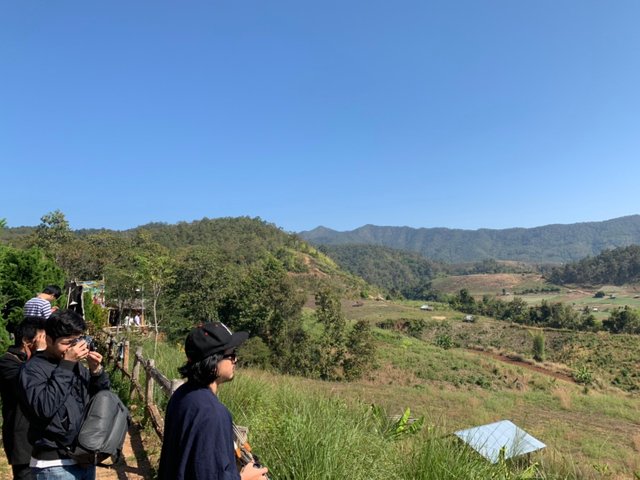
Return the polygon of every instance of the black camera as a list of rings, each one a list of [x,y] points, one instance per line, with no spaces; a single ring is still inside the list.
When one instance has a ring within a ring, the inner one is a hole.
[[[88,335],[86,335],[82,337],[85,341],[90,351],[95,351],[96,349],[96,343],[93,337]]]
[[[81,341],[85,341],[86,344],[89,349],[89,351],[95,351],[96,349],[96,345],[95,341],[93,337],[89,335],[85,335],[79,337],[74,341],[72,345],[74,345]]]

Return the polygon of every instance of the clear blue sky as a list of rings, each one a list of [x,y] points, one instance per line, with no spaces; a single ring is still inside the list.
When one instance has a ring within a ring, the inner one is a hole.
[[[4,0],[0,4],[0,212],[10,226],[37,225],[42,215],[58,208],[66,214],[72,228],[101,227],[125,229],[153,221],[174,222],[225,216],[259,216],[291,232],[321,225],[344,231],[366,224],[475,229],[521,227],[603,220],[640,212],[640,0],[542,0],[536,1],[492,0],[387,1],[209,0],[181,2],[160,0],[58,1]]]

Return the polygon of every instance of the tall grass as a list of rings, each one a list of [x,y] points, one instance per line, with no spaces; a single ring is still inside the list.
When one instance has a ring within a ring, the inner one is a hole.
[[[508,462],[492,465],[448,434],[452,429],[430,425],[416,435],[393,440],[383,431],[388,424],[370,406],[354,400],[343,401],[328,390],[332,384],[311,381],[253,370],[239,370],[233,382],[221,386],[219,393],[222,401],[231,411],[237,424],[249,427],[249,441],[262,462],[270,468],[270,477],[274,480],[387,480],[392,479],[421,480],[478,479],[512,480],[530,478],[555,480],[580,478],[574,472],[561,470],[557,465],[547,465],[544,469]],[[155,366],[171,379],[177,377],[177,369],[184,361],[184,354],[180,348],[159,342]],[[150,355],[153,345],[144,345],[145,356]]]
[[[323,395],[316,391],[301,389],[298,382],[281,378],[274,382],[269,380],[267,374],[254,372],[240,376],[232,383],[221,387],[221,398],[235,415],[235,422],[250,427],[250,443],[265,465],[270,466],[272,479],[304,479],[312,480],[329,479],[399,479],[430,480],[463,479],[494,479],[499,480],[533,478],[546,479],[577,478],[571,475],[557,475],[543,472],[535,466],[529,468],[509,462],[492,465],[452,437],[433,427],[424,429],[419,435],[394,441],[383,435],[381,420],[369,406],[356,403],[349,404],[330,396],[329,392]]]
[[[637,398],[593,392],[585,396],[576,387],[532,374],[517,367],[493,363],[466,352],[447,350],[393,332],[377,331],[382,347],[377,361],[392,369],[388,376],[381,370],[372,378],[357,385],[314,381],[241,368],[234,381],[221,387],[220,395],[235,417],[236,423],[250,427],[250,441],[263,463],[272,469],[272,479],[454,479],[505,479],[527,478],[550,479],[599,478],[598,469],[613,465],[610,470],[627,473],[637,470],[628,447],[617,453],[613,448],[624,444],[624,438],[606,428],[607,419],[627,427],[637,411]],[[465,426],[492,422],[498,418],[511,418],[550,446],[545,453],[531,458],[539,465],[531,471],[516,463],[491,465],[447,434]],[[363,398],[394,410],[410,406],[414,411],[427,413],[429,426],[415,436],[391,442],[382,433],[381,423],[369,405],[355,399]],[[177,367],[183,364],[185,357],[181,347],[159,342],[155,366],[170,378],[178,378]],[[513,378],[518,378],[524,386],[523,392],[510,387]],[[153,340],[144,345],[145,358],[153,354]],[[593,419],[576,430],[575,424],[582,416]],[[477,387],[480,376],[492,380],[485,386]],[[411,380],[406,383],[398,373],[402,371]],[[157,402],[162,408],[165,403],[158,397]],[[334,388],[343,400],[332,394]]]

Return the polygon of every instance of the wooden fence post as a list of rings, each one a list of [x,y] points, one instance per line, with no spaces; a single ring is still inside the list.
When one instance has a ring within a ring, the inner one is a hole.
[[[110,363],[113,358],[113,353],[114,337],[110,333],[109,338],[107,354],[107,364]]]
[[[155,363],[154,359],[149,359],[146,370],[146,403],[147,407],[154,403],[154,381],[153,376],[151,372],[155,367]]]
[[[115,345],[114,366],[115,364],[117,368],[122,369],[122,357],[121,355],[123,346],[123,342],[122,342],[117,343],[116,341]]]
[[[139,358],[142,358],[143,348],[140,346],[138,346],[135,353],[134,362],[132,373],[132,378],[130,395],[130,399],[132,402],[138,392],[138,386],[140,385],[139,381],[140,373],[140,362]]]
[[[134,381],[139,384],[140,368],[140,364],[139,357],[141,357],[143,352],[143,348],[139,345],[136,349],[134,361],[134,365],[132,375]]]
[[[130,343],[127,339],[124,343],[124,347],[123,358],[122,363],[123,361],[122,369],[123,367],[124,372],[128,373],[129,371],[129,353]]]

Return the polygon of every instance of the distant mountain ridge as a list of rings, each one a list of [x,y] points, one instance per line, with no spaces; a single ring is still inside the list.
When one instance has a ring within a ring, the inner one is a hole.
[[[452,263],[480,261],[486,259],[511,260],[535,263],[562,263],[576,261],[589,256],[599,255],[603,250],[640,244],[640,215],[632,215],[599,222],[587,222],[571,224],[555,224],[531,228],[489,229],[469,230],[441,228],[419,228],[366,225],[350,231],[340,232],[321,226],[309,231],[299,232],[300,237],[316,245],[333,245],[354,244],[377,245],[419,253],[429,259]]]

